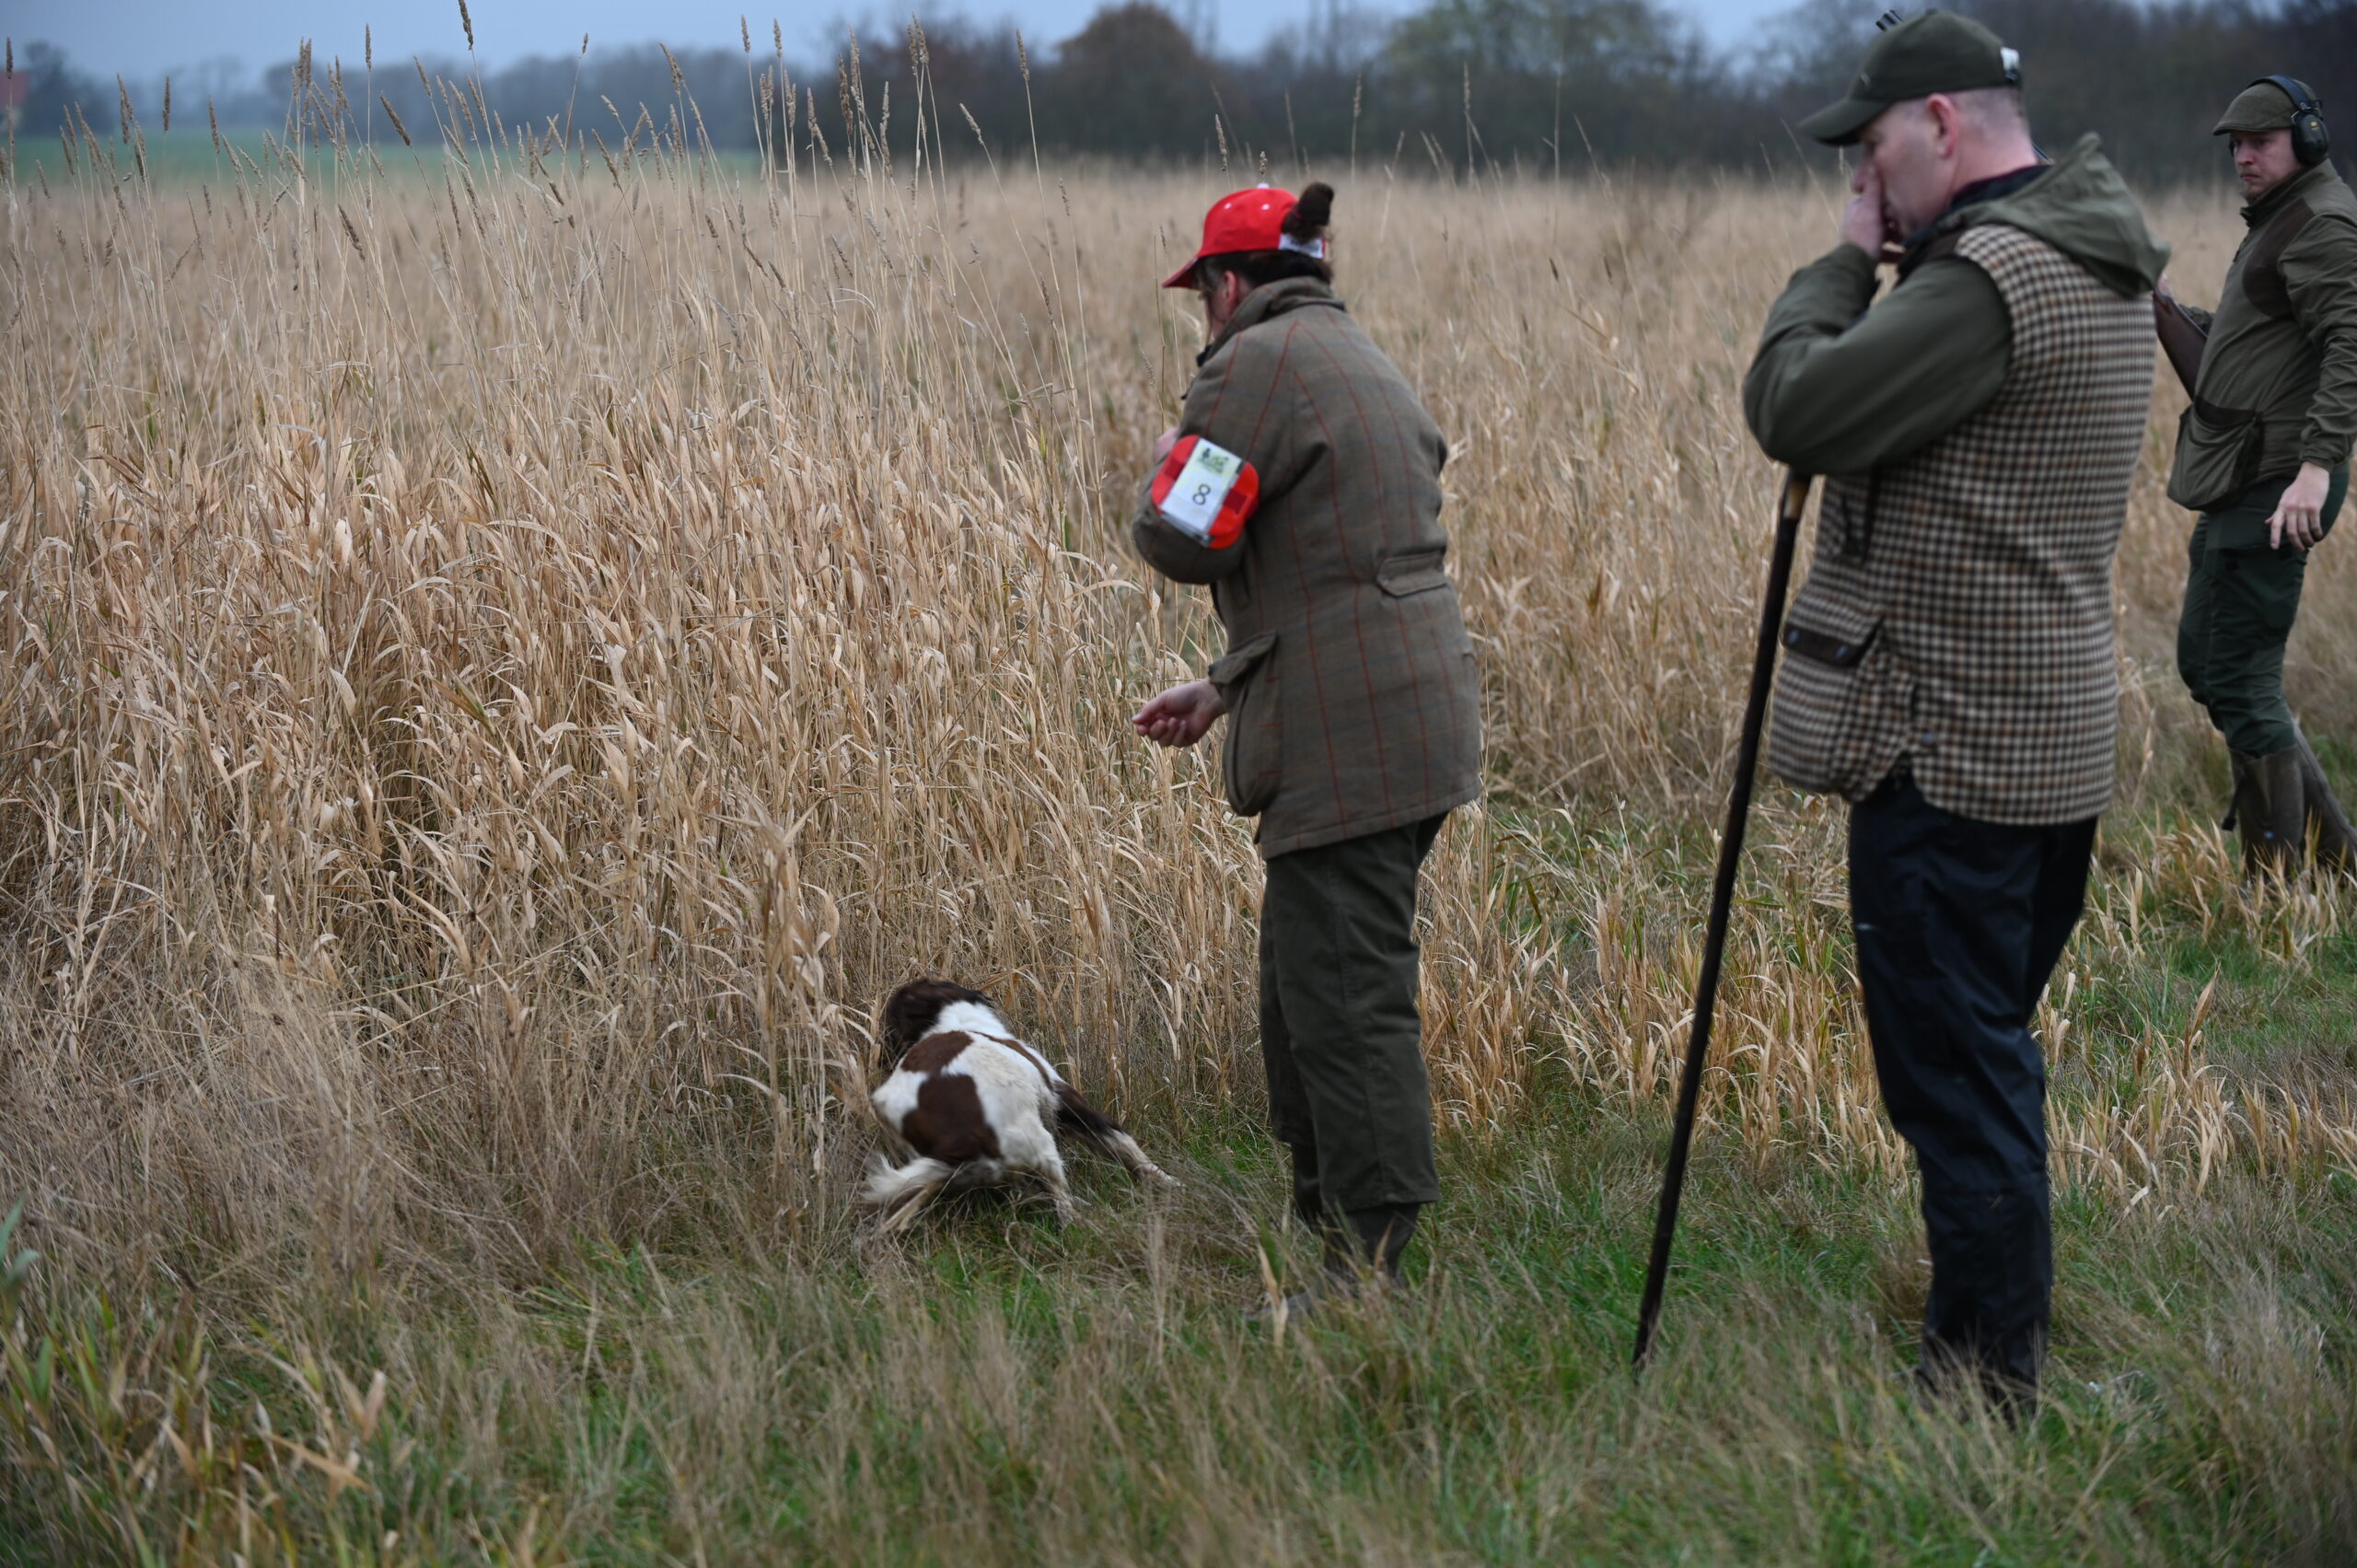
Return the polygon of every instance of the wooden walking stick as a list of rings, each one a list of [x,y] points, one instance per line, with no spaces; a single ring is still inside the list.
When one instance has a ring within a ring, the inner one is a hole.
[[[1709,1043],[1733,895],[1745,834],[1765,714],[1799,528],[1814,478],[1790,469],[1782,487],[1755,658],[1741,731],[1726,827],[1720,847],[1688,1051],[1685,1058],[1631,1364],[1642,1371],[1650,1349],[1660,1309]]]

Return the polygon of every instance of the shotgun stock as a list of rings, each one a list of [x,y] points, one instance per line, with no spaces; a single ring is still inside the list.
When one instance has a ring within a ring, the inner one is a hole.
[[[2187,314],[2173,296],[2156,293],[2152,296],[2156,333],[2163,351],[2189,396],[2193,395],[2207,339],[2206,331]]]

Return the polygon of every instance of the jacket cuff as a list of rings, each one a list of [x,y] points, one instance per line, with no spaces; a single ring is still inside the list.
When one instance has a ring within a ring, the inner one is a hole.
[[[2333,436],[2312,428],[2304,434],[2298,459],[2304,464],[2312,463],[2328,471],[2345,465],[2350,461],[2352,447],[2352,438],[2347,435]]]

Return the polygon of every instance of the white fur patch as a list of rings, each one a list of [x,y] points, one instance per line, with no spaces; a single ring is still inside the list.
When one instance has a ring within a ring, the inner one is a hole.
[[[902,1128],[906,1117],[915,1109],[918,1094],[926,1079],[925,1074],[897,1068],[872,1094],[871,1098],[877,1112],[887,1124],[898,1132]]]
[[[925,1037],[951,1030],[962,1031],[981,1039],[988,1039],[1021,1051],[1045,1073],[1051,1084],[1063,1082],[1061,1074],[1046,1058],[1018,1037],[1014,1029],[990,1007],[981,1004],[958,1002],[943,1008]]]
[[[961,1076],[972,1082],[983,1121],[1000,1147],[998,1159],[974,1159],[954,1168],[921,1155],[896,1171],[888,1165],[870,1175],[864,1195],[868,1202],[888,1210],[894,1224],[905,1223],[933,1194],[971,1183],[993,1183],[1016,1172],[1037,1176],[1048,1186],[1061,1214],[1069,1220],[1072,1202],[1054,1133],[1064,1080],[1053,1064],[1016,1033],[992,1008],[978,1003],[958,1002],[943,1007],[918,1043],[948,1033],[963,1034],[967,1041],[948,1063],[932,1071],[896,1067],[870,1096],[879,1120],[891,1135],[902,1135],[925,1084],[934,1077]],[[1176,1186],[1125,1133],[1115,1130],[1106,1141],[1107,1151],[1139,1175]]]
[[[1062,1162],[1043,1118],[1052,1117],[1056,1104],[1052,1086],[1043,1077],[1034,1057],[1009,1045],[977,1036],[943,1071],[943,1076],[964,1075],[974,1081],[986,1121],[998,1137],[1003,1159],[1012,1168],[1042,1171],[1062,1169]]]
[[[943,1007],[923,1040],[952,1032],[967,1034],[969,1042],[938,1074],[942,1076],[962,1076],[972,1080],[986,1124],[999,1142],[1002,1160],[1008,1168],[1062,1178],[1062,1160],[1050,1129],[1057,1106],[1055,1088],[1062,1080],[1051,1063],[1019,1039],[993,1010],[978,1003],[958,1002]],[[917,1106],[919,1094],[932,1074],[899,1067],[871,1096],[879,1117],[897,1132]]]

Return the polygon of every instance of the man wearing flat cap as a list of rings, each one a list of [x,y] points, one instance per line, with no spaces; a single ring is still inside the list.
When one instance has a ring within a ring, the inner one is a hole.
[[[2286,645],[2298,609],[2308,554],[2328,533],[2347,493],[2352,439],[2357,437],[2357,200],[2328,161],[2329,145],[2319,105],[2302,82],[2277,75],[2255,81],[2234,99],[2213,131],[2229,138],[2248,231],[2228,270],[2214,313],[2180,305],[2164,284],[2155,299],[2155,322],[2192,400],[2179,430],[2168,496],[2199,515],[2189,543],[2189,581],[2177,639],[2179,674],[2228,744],[2235,791],[2228,818],[2241,837],[2246,872],[2297,873],[2313,841],[2318,860],[2341,870],[2357,869],[2357,841],[2285,699],[2282,677]]]
[[[1772,309],[1744,389],[1748,423],[1771,458],[1828,477],[1809,574],[1786,619],[1769,751],[1771,768],[1798,788],[1847,798],[1852,932],[1877,1076],[1892,1123],[1915,1149],[1933,1271],[1917,1375],[1927,1387],[1977,1393],[2015,1411],[2035,1390],[2047,1336],[2052,1275],[2042,1056],[2028,1025],[2080,912],[2096,822],[2112,792],[2117,718],[2111,568],[2148,412],[2154,358],[2148,296],[2166,256],[2092,135],[2049,164],[2033,145],[2020,99],[2021,61],[1978,22],[1933,11],[1887,29],[1872,45],[1848,96],[1800,127],[1858,156],[1838,246],[1796,273]],[[1896,262],[1897,285],[1870,309],[1884,261]]]

